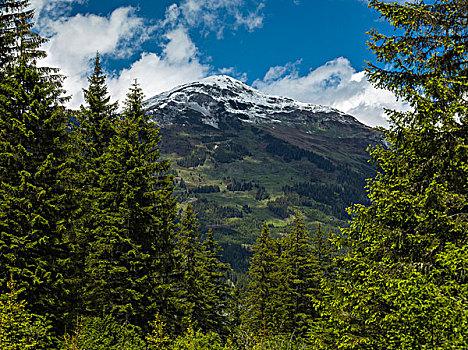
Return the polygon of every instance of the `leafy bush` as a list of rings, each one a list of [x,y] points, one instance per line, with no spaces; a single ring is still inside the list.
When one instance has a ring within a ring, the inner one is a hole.
[[[10,292],[0,295],[0,348],[3,350],[21,350],[26,349],[31,350],[52,349],[52,338],[49,332],[50,326],[44,317],[37,316],[32,314],[27,310],[25,301],[18,300],[18,291],[14,290],[14,285],[9,283]]]
[[[147,349],[146,344],[141,336],[141,332],[139,328],[128,324],[118,324],[110,315],[103,318],[96,317],[78,318],[76,326],[73,334],[65,336],[62,347],[63,350],[86,350],[90,349],[95,350],[140,350]]]
[[[226,347],[221,344],[221,341],[218,335],[214,333],[209,333],[205,334],[200,331],[195,331],[190,327],[185,335],[177,338],[169,349],[174,350],[224,350],[231,349],[230,347]]]

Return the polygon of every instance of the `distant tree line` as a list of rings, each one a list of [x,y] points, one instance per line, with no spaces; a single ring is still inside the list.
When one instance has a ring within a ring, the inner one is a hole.
[[[279,156],[286,162],[290,162],[294,160],[300,160],[304,158],[308,160],[319,168],[328,172],[333,172],[335,168],[334,164],[329,160],[320,155],[288,143],[282,140],[277,138],[270,134],[264,134],[262,137],[265,142],[267,142],[266,151],[274,155]]]

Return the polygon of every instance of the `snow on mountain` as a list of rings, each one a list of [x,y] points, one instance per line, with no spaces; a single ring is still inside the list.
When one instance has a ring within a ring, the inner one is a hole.
[[[162,126],[183,123],[199,123],[219,128],[221,120],[225,122],[229,119],[237,119],[246,123],[257,124],[273,124],[277,123],[289,125],[304,126],[311,124],[329,122],[336,123],[362,125],[353,117],[333,108],[314,104],[304,103],[285,97],[267,95],[229,76],[221,75],[206,78],[200,81],[183,85],[155,96],[147,100],[147,110]]]

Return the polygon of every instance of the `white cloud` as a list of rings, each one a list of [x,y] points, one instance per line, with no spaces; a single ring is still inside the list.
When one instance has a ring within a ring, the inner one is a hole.
[[[210,71],[211,67],[203,64],[199,61],[196,48],[183,28],[178,28],[166,34],[168,41],[165,45],[161,55],[154,53],[143,53],[138,61],[134,62],[130,68],[124,69],[108,79],[109,90],[113,97],[123,101],[128,90],[134,79],[138,80],[145,94],[149,97],[168,90],[184,83],[195,81],[199,80],[207,76]]]
[[[183,0],[178,6],[175,2],[166,9],[165,19],[161,21],[155,26],[149,26],[146,20],[138,16],[135,9],[131,7],[119,7],[107,16],[92,14],[80,14],[69,16],[73,4],[83,3],[87,0],[32,0],[32,5],[36,10],[36,27],[42,35],[51,40],[43,47],[49,55],[41,64],[46,66],[59,67],[67,78],[63,86],[72,97],[68,107],[77,108],[83,101],[82,88],[88,85],[87,78],[92,70],[93,59],[97,50],[105,58],[128,58],[139,52],[139,58],[128,67],[118,72],[109,72],[108,85],[113,98],[122,100],[133,79],[137,78],[148,97],[181,84],[204,78],[212,71],[212,67],[200,62],[198,50],[189,35],[189,29],[198,28],[207,35],[212,31],[220,38],[226,28],[237,29],[241,27],[251,31],[262,25],[263,19],[261,13],[264,0]],[[155,52],[141,52],[141,44],[155,36],[156,31],[159,39],[155,43]],[[254,12],[244,11],[245,1],[256,4]],[[246,81],[246,74],[233,71],[231,75]]]
[[[163,50],[163,54],[168,58],[169,62],[180,63],[188,63],[191,59],[195,57],[197,51],[196,47],[189,37],[187,32],[182,26],[167,33],[165,37],[168,41]]]
[[[53,16],[57,18],[66,13],[71,7],[73,3],[82,3],[86,0],[30,0],[30,5],[35,11],[35,16],[40,17],[43,12],[47,12],[49,16]]]
[[[238,9],[235,13],[236,23],[236,28],[240,26],[245,26],[246,29],[251,32],[258,28],[261,28],[263,25],[263,21],[264,19],[262,13],[261,15],[261,10],[265,7],[265,3],[260,3],[254,12],[250,12],[246,14],[242,14]]]
[[[297,68],[298,62],[270,68],[262,80],[256,80],[253,85],[259,89],[267,93],[286,96],[305,102],[331,106],[354,116],[363,123],[373,126],[389,126],[384,112],[384,108],[404,110],[408,108],[404,103],[397,101],[394,95],[388,91],[374,88],[367,80],[363,72],[356,72],[346,58],[337,58],[311,71],[306,75],[300,75]]]
[[[134,9],[130,7],[122,7],[115,10],[107,17],[98,16],[93,14],[82,15],[78,14],[73,17],[54,20],[50,19],[46,22],[47,17],[43,18],[41,29],[47,26],[47,31],[50,35],[50,40],[43,48],[48,52],[48,56],[41,64],[48,66],[61,68],[62,73],[68,77],[65,81],[65,88],[73,97],[69,107],[77,107],[82,101],[81,89],[87,86],[86,76],[90,73],[93,58],[98,50],[103,55],[107,55],[111,57],[127,57],[132,54],[141,42],[141,38],[145,36],[143,22],[135,13]]]
[[[174,27],[183,26],[187,28],[201,28],[201,32],[205,35],[214,32],[218,38],[222,38],[225,30],[229,28],[236,30],[241,27],[246,29],[252,31],[263,26],[263,15],[261,11],[264,7],[265,0],[249,0],[255,7],[255,11],[244,11],[246,5],[245,0],[183,0],[180,5],[174,4],[168,7],[166,11],[166,16],[164,20],[160,22],[161,27]]]

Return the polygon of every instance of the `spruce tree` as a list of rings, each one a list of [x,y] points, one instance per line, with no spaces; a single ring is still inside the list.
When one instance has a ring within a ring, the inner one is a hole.
[[[221,334],[226,334],[228,325],[227,318],[228,303],[231,290],[227,283],[227,275],[230,270],[229,266],[220,261],[222,251],[220,247],[213,237],[211,229],[207,233],[202,245],[202,258],[201,262],[203,270],[202,277],[202,289],[205,295],[204,304],[204,313],[205,317],[200,324],[201,329],[210,332],[215,332]]]
[[[246,326],[248,330],[254,334],[262,333],[266,335],[279,332],[281,331],[281,325],[278,319],[281,312],[282,295],[278,294],[280,283],[279,278],[280,270],[279,251],[278,246],[270,234],[269,227],[264,221],[260,237],[259,235],[256,245],[252,249],[253,255],[251,259],[248,274],[249,279],[243,317],[243,322]]]
[[[33,313],[52,316],[56,326],[61,326],[68,313],[66,302],[69,288],[66,278],[69,266],[69,250],[65,238],[68,226],[67,199],[67,190],[63,175],[67,167],[66,156],[67,149],[66,118],[62,104],[66,99],[62,97],[61,80],[54,69],[38,68],[35,61],[45,55],[38,46],[44,41],[31,30],[33,11],[25,11],[28,1],[7,1],[2,3],[1,14],[1,41],[7,48],[2,54],[3,65],[0,69],[0,250],[0,290],[4,290],[11,275],[16,280],[21,299],[25,299]]]
[[[70,242],[73,248],[72,260],[76,269],[71,277],[75,289],[71,294],[77,297],[74,303],[78,314],[87,309],[84,289],[86,284],[92,283],[88,274],[83,273],[90,248],[95,240],[99,230],[105,225],[106,218],[102,213],[102,191],[98,180],[103,177],[103,165],[112,138],[115,134],[115,125],[117,118],[117,103],[111,104],[107,88],[99,54],[97,54],[94,63],[94,69],[92,74],[88,79],[89,84],[88,89],[83,89],[84,93],[85,105],[76,113],[77,125],[72,128],[73,148],[71,156],[74,172],[70,174],[72,178],[73,194],[76,199],[73,216],[73,226],[70,233]]]
[[[164,295],[171,288],[167,277],[173,268],[173,222],[175,218],[175,204],[172,177],[169,173],[170,163],[166,160],[159,160],[158,145],[159,141],[158,128],[144,112],[143,94],[136,81],[128,93],[121,119],[115,127],[115,133],[110,142],[106,153],[102,156],[101,175],[98,181],[99,200],[92,215],[96,223],[89,243],[85,264],[86,281],[84,295],[88,309],[91,313],[102,316],[110,313],[119,321],[145,326],[151,321],[157,312],[166,316]]]
[[[202,241],[202,236],[199,230],[199,224],[191,206],[192,205],[188,205],[183,214],[176,239],[176,252],[178,260],[178,298],[184,302],[181,306],[183,309],[184,319],[180,327],[184,330],[190,322],[196,328],[200,327],[199,322],[204,316],[202,309],[203,299],[204,298],[201,279],[202,273],[201,267],[199,263],[202,257],[203,252]]]
[[[318,316],[315,310],[315,304],[319,296],[321,271],[318,261],[314,254],[308,232],[305,227],[302,217],[297,212],[295,218],[292,224],[291,232],[282,241],[282,250],[280,259],[281,281],[280,293],[283,307],[283,316],[284,332],[298,336],[304,336],[308,329],[309,323]]]
[[[82,134],[80,138],[82,143],[81,148],[86,158],[97,159],[106,151],[111,139],[115,134],[115,125],[118,118],[117,110],[118,108],[118,102],[111,103],[106,82],[106,75],[104,74],[99,53],[97,53],[94,62],[94,68],[93,73],[88,79],[89,84],[88,89],[83,89],[86,106],[81,106],[78,121],[81,127],[77,130]]]
[[[317,230],[312,234],[311,241],[313,254],[316,258],[318,263],[321,268],[323,278],[333,278],[333,260],[337,253],[336,248],[332,245],[333,235],[330,231],[327,233],[322,231],[321,224],[318,224]]]
[[[227,308],[229,288],[226,284],[227,273],[229,269],[227,265],[220,262],[220,249],[210,230],[205,236],[199,230],[199,225],[191,206],[188,205],[182,217],[181,224],[177,238],[176,248],[179,261],[179,271],[178,296],[183,302],[182,308],[185,319],[182,326],[186,327],[188,323],[204,332],[215,332],[221,334],[226,333],[227,317]]]
[[[44,51],[40,49],[41,44],[45,43],[47,40],[43,38],[38,34],[30,29],[35,25],[32,21],[34,10],[28,9],[30,0],[4,0],[0,2],[0,70],[10,69],[21,60],[36,63],[38,59],[44,58],[46,55]],[[45,69],[50,71],[50,67]]]
[[[356,206],[350,211],[353,216],[349,229],[344,230],[345,237],[339,243],[349,252],[337,260],[341,278],[328,286],[329,295],[333,298],[324,314],[329,320],[328,331],[312,336],[319,348],[328,348],[339,342],[342,349],[431,349],[466,348],[468,341],[466,308],[468,304],[467,274],[468,224],[466,210],[468,203],[467,189],[468,167],[467,127],[468,53],[468,5],[466,1],[452,0],[436,0],[427,4],[422,1],[402,4],[371,0],[369,4],[397,29],[395,35],[387,36],[372,30],[370,45],[380,63],[368,66],[368,77],[377,87],[388,89],[410,104],[412,110],[408,112],[388,111],[390,128],[384,132],[387,143],[372,150],[371,155],[378,168],[378,175],[368,184],[371,206]]]

